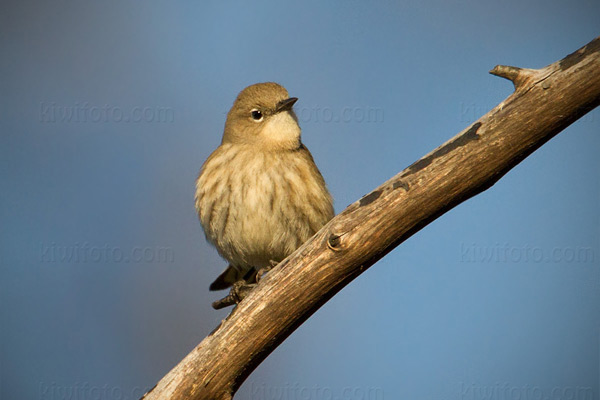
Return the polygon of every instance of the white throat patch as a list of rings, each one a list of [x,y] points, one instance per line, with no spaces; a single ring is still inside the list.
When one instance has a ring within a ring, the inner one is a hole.
[[[285,111],[271,116],[262,130],[261,134],[263,142],[270,147],[281,148],[297,148],[299,144],[301,131],[299,125],[289,112]]]

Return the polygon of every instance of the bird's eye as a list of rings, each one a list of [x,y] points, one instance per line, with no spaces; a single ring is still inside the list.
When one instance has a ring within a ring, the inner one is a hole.
[[[261,111],[256,109],[255,109],[251,111],[251,115],[254,120],[258,122],[262,120],[263,119],[263,115]]]

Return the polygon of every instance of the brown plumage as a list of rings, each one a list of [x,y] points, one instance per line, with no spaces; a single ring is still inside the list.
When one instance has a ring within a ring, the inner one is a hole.
[[[300,128],[292,107],[297,99],[289,97],[286,89],[275,83],[260,83],[245,88],[238,96],[228,114],[221,145],[209,156],[202,168],[196,184],[196,208],[207,239],[230,264],[211,286],[211,290],[223,289],[242,279],[253,281],[256,270],[270,267],[273,263],[283,260],[333,217],[332,200],[324,181],[310,153],[300,140]]]

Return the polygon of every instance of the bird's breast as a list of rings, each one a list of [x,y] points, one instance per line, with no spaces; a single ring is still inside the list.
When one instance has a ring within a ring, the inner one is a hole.
[[[316,232],[331,216],[331,200],[323,181],[312,160],[290,151],[257,151],[251,147],[227,144],[225,149],[217,149],[218,153],[207,161],[198,180],[196,202],[202,224],[208,238],[225,258],[231,262],[261,267],[268,265],[269,260],[279,260],[285,257]]]

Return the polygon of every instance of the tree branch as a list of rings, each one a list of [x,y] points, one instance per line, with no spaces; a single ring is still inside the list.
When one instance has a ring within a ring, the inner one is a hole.
[[[444,144],[345,209],[296,251],[265,276],[257,287],[232,312],[222,323],[160,381],[144,398],[148,399],[230,399],[247,377],[272,351],[321,306],[351,281],[403,241],[447,211],[469,198],[489,188],[509,170],[577,119],[600,104],[600,36],[584,47],[559,61],[539,70],[502,66],[495,67],[490,73],[511,80],[515,86],[515,92],[472,125]]]

